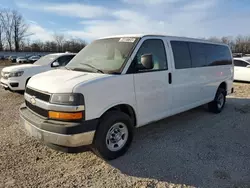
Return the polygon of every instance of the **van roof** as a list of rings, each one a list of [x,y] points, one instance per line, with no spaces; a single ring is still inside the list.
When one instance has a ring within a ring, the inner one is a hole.
[[[221,42],[214,42],[204,39],[193,38],[187,37],[174,36],[158,34],[126,34],[122,35],[116,35],[99,38],[101,39],[114,38],[131,37],[141,38],[146,37],[167,37],[180,40],[185,40],[189,41],[188,40],[192,41],[203,42],[214,44],[218,44],[228,46],[228,45]]]

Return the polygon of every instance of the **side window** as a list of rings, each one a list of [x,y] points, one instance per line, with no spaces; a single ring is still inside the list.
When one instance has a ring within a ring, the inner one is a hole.
[[[238,60],[234,60],[234,65],[237,66],[242,67],[246,67],[248,64],[249,66],[249,64],[243,61]]]
[[[134,58],[133,63],[137,64],[141,64],[141,56],[145,54],[152,54],[154,66],[152,70],[166,70],[168,68],[167,65],[167,60],[165,51],[165,47],[163,41],[160,39],[148,39],[143,42],[135,57],[135,60]],[[142,72],[151,71],[151,70],[140,70],[140,72]]]
[[[175,68],[178,69],[182,69],[191,68],[192,62],[191,64],[191,59],[188,44],[187,42],[179,41],[171,41],[171,44],[174,58],[175,64]]]
[[[232,61],[230,52],[228,48],[228,47],[220,45],[208,44],[204,45],[206,46],[207,65],[210,66],[223,65],[227,65],[232,64]]]
[[[58,62],[60,66],[64,66],[68,64],[68,62],[75,56],[73,55],[65,55],[60,57],[57,59],[57,63]]]
[[[203,67],[207,65],[206,58],[205,48],[203,43],[188,42],[192,61],[192,66],[193,68],[198,67]]]

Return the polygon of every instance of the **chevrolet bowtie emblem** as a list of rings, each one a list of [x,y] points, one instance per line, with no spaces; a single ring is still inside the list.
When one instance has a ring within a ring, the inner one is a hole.
[[[31,104],[35,105],[36,104],[36,100],[35,96],[32,96],[30,99]]]

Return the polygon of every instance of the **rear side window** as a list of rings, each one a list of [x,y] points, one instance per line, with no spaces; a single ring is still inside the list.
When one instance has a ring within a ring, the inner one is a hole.
[[[230,51],[228,47],[223,45],[209,44],[205,43],[193,42],[175,41],[171,41],[171,44],[173,52],[175,63],[175,68],[178,69],[192,68],[210,66],[227,65],[232,64],[232,59]]]
[[[239,60],[234,60],[234,65],[237,66],[242,67],[246,67],[248,64],[249,66],[249,64],[243,61]]]
[[[205,45],[207,57],[207,66],[227,65],[232,64],[232,61],[230,52],[228,47],[222,45],[206,44]]]
[[[178,69],[182,69],[191,68],[191,59],[188,44],[187,42],[177,41],[171,41],[171,44],[174,58],[175,64],[175,68]]]

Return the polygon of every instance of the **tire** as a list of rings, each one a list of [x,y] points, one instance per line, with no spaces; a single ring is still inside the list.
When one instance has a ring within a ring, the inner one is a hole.
[[[226,99],[226,93],[225,89],[221,88],[217,88],[219,89],[217,90],[216,95],[213,101],[209,103],[208,104],[208,108],[210,112],[216,113],[220,113],[223,109],[225,105]]]
[[[134,127],[130,117],[126,114],[122,112],[118,111],[110,111],[105,114],[103,118],[101,118],[100,123],[96,131],[94,140],[93,145],[93,149],[96,154],[101,157],[107,160],[111,160],[119,157],[123,155],[128,149],[132,141],[133,137]],[[117,141],[119,138],[121,144],[116,144],[115,137],[111,139],[107,139],[115,135],[118,135]],[[116,132],[113,134],[109,133],[116,130],[119,129],[118,133]],[[127,128],[127,133],[126,131]]]

